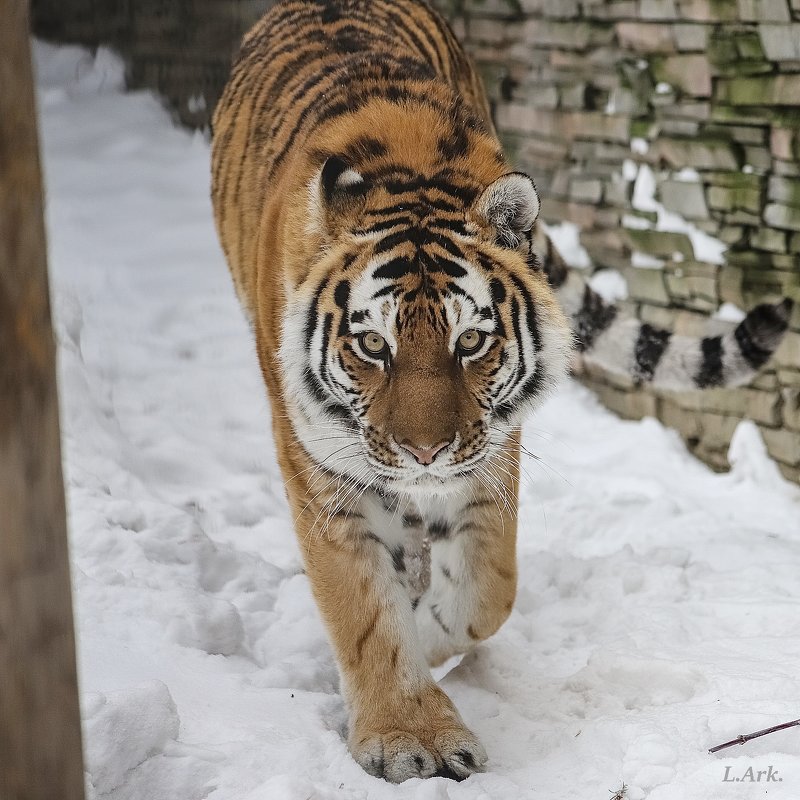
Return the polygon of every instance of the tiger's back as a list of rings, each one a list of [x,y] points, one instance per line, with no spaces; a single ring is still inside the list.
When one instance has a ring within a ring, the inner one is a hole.
[[[212,195],[218,232],[240,297],[252,316],[257,313],[256,284],[271,275],[280,283],[282,269],[299,281],[305,276],[291,261],[318,247],[317,230],[297,230],[295,220],[306,216],[306,187],[327,155],[346,153],[363,166],[399,165],[423,174],[434,174],[449,166],[468,169],[486,182],[503,173],[503,158],[493,134],[488,106],[480,80],[443,19],[420,0],[293,0],[277,3],[245,37],[228,83],[213,116]],[[470,152],[470,131],[483,139],[485,154]],[[428,125],[408,127],[408,113],[427,115]],[[418,137],[422,128],[435,144],[430,148]]]

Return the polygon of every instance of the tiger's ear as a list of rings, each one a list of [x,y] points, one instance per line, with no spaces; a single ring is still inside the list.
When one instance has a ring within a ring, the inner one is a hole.
[[[487,187],[478,199],[475,209],[480,217],[496,231],[498,243],[514,250],[530,239],[530,233],[537,219],[540,208],[539,197],[532,179],[524,173],[514,172],[502,176]]]
[[[337,156],[330,156],[324,163],[319,173],[312,191],[312,226],[325,237],[333,238],[344,229],[353,224],[364,204],[367,185],[362,175]]]

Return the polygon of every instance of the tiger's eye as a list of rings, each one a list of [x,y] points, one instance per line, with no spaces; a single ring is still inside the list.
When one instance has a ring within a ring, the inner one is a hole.
[[[481,348],[485,338],[485,333],[474,329],[470,329],[461,334],[457,341],[457,345],[462,354],[470,354],[475,352]]]
[[[379,334],[375,332],[368,332],[361,335],[359,339],[361,346],[366,353],[373,356],[380,356],[385,353],[387,346],[386,340]]]

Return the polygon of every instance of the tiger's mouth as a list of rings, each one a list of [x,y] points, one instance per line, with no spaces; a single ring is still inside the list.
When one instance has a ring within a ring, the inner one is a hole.
[[[448,496],[458,491],[459,487],[465,482],[466,476],[461,478],[452,476],[447,477],[428,474],[423,474],[408,479],[398,478],[386,479],[384,483],[386,489],[396,494],[407,496],[418,501],[433,497],[441,497]]]
[[[445,464],[435,464],[410,468],[398,468],[384,463],[373,456],[370,461],[378,481],[389,490],[395,493],[406,494],[419,499],[427,495],[448,495],[458,491],[477,479],[482,466],[491,460],[491,447],[488,443],[481,452],[462,462],[457,461]]]

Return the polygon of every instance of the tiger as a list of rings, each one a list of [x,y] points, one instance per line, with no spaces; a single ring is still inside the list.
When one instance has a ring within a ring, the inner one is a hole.
[[[423,0],[279,0],[245,36],[212,119],[212,199],[216,226],[237,294],[252,327],[258,359],[270,400],[273,433],[303,564],[335,655],[348,716],[347,746],[364,771],[392,782],[437,775],[459,780],[486,768],[487,753],[430,671],[494,634],[512,611],[517,583],[516,546],[521,424],[568,374],[574,353],[603,353],[642,383],[697,387],[743,383],[770,357],[787,325],[787,304],[758,307],[733,332],[701,340],[673,336],[626,318],[570,271],[538,223],[540,200],[531,176],[515,170],[503,154],[480,78],[444,18]]]

